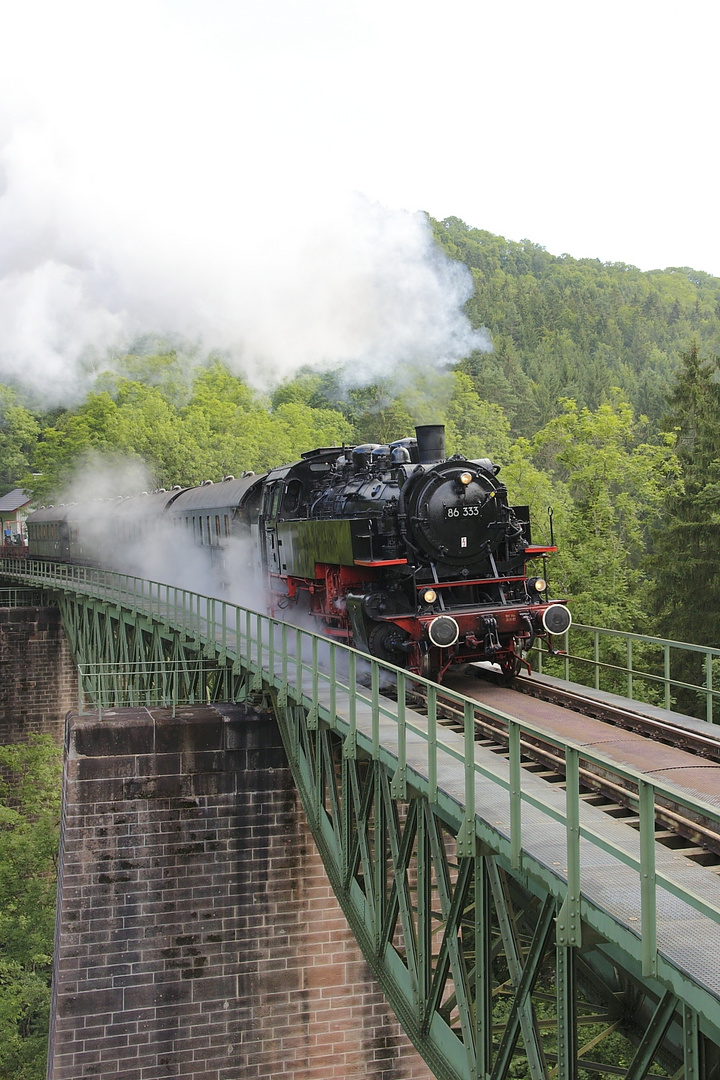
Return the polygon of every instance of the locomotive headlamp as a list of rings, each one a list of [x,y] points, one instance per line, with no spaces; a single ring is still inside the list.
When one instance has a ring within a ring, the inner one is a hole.
[[[437,594],[435,590],[431,589],[426,589],[422,595],[423,602],[430,604],[434,603],[437,598]]]
[[[469,485],[472,481],[473,477],[470,472],[464,472],[460,474],[459,478],[459,482],[465,486]]]
[[[528,586],[531,591],[540,593],[545,591],[547,587],[547,581],[539,576],[538,578],[532,578],[528,580]]]

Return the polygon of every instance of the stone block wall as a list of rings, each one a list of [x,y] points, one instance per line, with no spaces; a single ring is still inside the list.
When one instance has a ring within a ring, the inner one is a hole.
[[[77,708],[77,673],[61,623],[59,609],[51,607],[0,608],[0,744],[24,742],[34,733],[49,733],[61,744],[63,738],[65,716],[69,709]]]
[[[296,1080],[431,1080],[432,1073],[409,1044],[366,965],[333,895],[297,798],[273,717],[235,706],[182,708],[174,719],[167,710],[126,709],[103,713],[103,719],[74,718],[69,727],[50,1065],[49,1080],[78,1080],[88,1077],[152,1080],[168,1077],[220,1080],[281,1077]]]

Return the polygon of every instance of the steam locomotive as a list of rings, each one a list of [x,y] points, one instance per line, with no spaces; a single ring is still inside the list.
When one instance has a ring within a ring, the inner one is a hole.
[[[572,622],[565,600],[548,600],[545,576],[527,576],[526,561],[555,552],[556,547],[532,545],[528,507],[509,505],[505,485],[498,480],[499,467],[489,459],[467,460],[458,455],[446,458],[442,425],[417,426],[415,438],[403,438],[386,445],[320,448],[305,453],[298,462],[254,475],[116,500],[110,509],[114,542],[118,548],[149,537],[161,521],[179,531],[216,560],[222,560],[234,541],[244,539],[252,557],[244,572],[264,579],[271,613],[296,620],[292,613],[310,615],[327,635],[408,670],[439,681],[450,666],[475,661],[494,661],[506,675],[516,675],[527,662],[524,657],[536,638],[563,634]],[[28,518],[29,556],[91,563],[95,553],[85,505],[43,508]]]

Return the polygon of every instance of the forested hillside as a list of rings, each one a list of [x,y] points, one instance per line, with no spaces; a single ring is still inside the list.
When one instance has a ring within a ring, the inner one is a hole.
[[[529,241],[517,243],[468,226],[455,217],[434,223],[435,236],[451,256],[464,262],[473,274],[476,292],[467,309],[475,325],[491,329],[494,353],[475,356],[463,365],[489,400],[502,404],[517,434],[531,434],[556,413],[558,397],[570,397],[592,410],[608,398],[612,387],[618,387],[635,412],[658,422],[666,410],[666,399],[681,355],[695,339],[703,356],[720,355],[720,279],[685,267],[643,272],[629,265],[552,255]]]

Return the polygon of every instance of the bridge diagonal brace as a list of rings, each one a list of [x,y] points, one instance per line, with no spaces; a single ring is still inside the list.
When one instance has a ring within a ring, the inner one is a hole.
[[[375,780],[373,770],[369,768],[365,786],[361,793],[358,775],[358,762],[347,761],[352,805],[355,818],[355,830],[353,838],[353,846],[348,858],[347,878],[344,884],[348,888],[351,877],[356,874],[361,866],[365,887],[365,893],[370,915],[374,926],[376,923],[375,900],[373,890],[367,886],[372,881],[373,865],[368,839],[368,824],[371,806],[373,805]]]
[[[409,805],[402,838],[399,843],[400,824],[396,806],[388,789],[387,774],[383,773],[382,788],[388,826],[388,837],[392,862],[394,870],[380,944],[381,951],[386,947],[392,936],[396,918],[399,912],[405,945],[407,966],[413,982],[413,990],[417,992],[418,981],[417,960],[417,941],[415,927],[412,916],[412,906],[407,876],[417,833],[417,803],[415,799]]]
[[[319,800],[322,796],[322,774],[324,770],[325,782],[330,809],[330,817],[334,834],[339,848],[341,843],[341,814],[337,788],[337,783],[332,760],[331,748],[329,744],[329,731],[324,729],[317,735],[321,745],[318,755],[318,779],[321,787],[318,792]]]
[[[428,1029],[433,1011],[438,1009],[445,983],[445,976],[449,967],[453,971],[456,997],[461,1005],[469,1003],[468,981],[458,942],[459,927],[474,869],[471,860],[463,860],[460,865],[460,870],[453,895],[449,906],[443,905],[443,917],[445,921],[445,928],[436,963],[435,971],[425,1008],[424,1027]]]
[[[543,938],[542,949],[535,961],[538,970],[533,970],[532,951],[544,919],[549,919],[549,933],[552,928],[556,910],[556,902],[550,897],[546,898],[531,949],[523,965],[514,927],[510,917],[510,901],[494,858],[487,858],[488,874],[510,977],[515,990],[515,1001],[501,1045],[502,1051],[511,1026],[512,1017],[517,1014],[517,1028],[510,1044],[506,1049],[509,1061],[521,1029],[532,1080],[544,1080],[547,1073],[540,1037],[536,1024],[529,991],[521,993],[521,988],[531,975],[530,991],[537,977],[546,944]],[[504,1072],[497,1073],[493,1070],[493,1080],[505,1076]]]
[[[462,859],[453,893],[449,876],[446,855],[438,830],[438,822],[429,805],[425,805],[427,827],[436,875],[436,881],[445,928],[439,954],[429,992],[423,1019],[423,1030],[429,1030],[432,1015],[438,1009],[449,968],[452,974],[464,1044],[471,1068],[475,1055],[475,1034],[470,1007],[471,995],[467,970],[460,946],[459,933],[462,916],[470,884],[474,877],[474,863],[472,859]]]
[[[535,931],[516,990],[510,1013],[489,1080],[502,1080],[506,1075],[520,1031],[522,1030],[525,1051],[532,1080],[546,1080],[547,1070],[539,1037],[533,1021],[531,994],[540,972],[544,956],[552,934],[557,902],[552,896],[547,896],[543,904]]]
[[[626,1080],[641,1080],[648,1075],[648,1071],[671,1023],[675,1012],[679,1005],[677,997],[671,992],[667,991],[659,1003],[647,1027],[638,1047],[634,1058],[626,1074]]]

